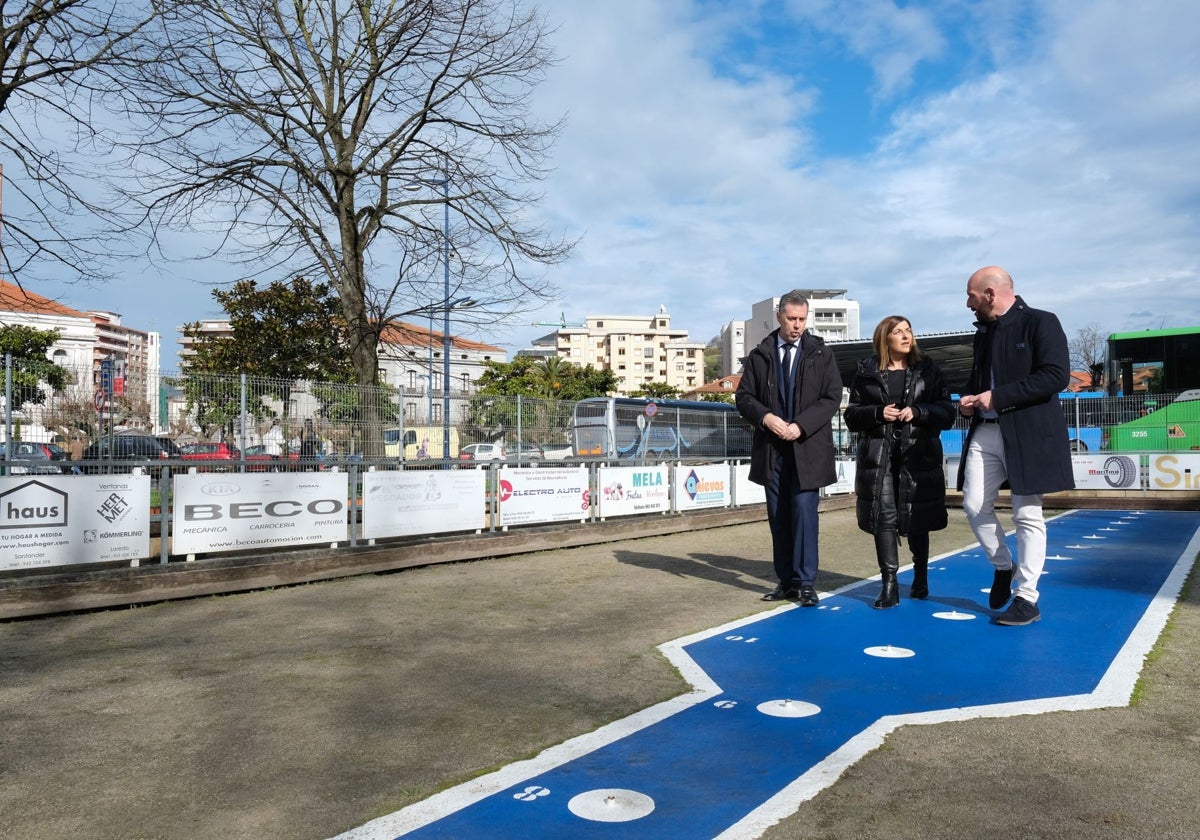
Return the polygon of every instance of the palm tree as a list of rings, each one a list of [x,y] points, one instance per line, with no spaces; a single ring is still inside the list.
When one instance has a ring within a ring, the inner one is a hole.
[[[552,356],[544,358],[531,369],[536,390],[539,395],[549,398],[557,398],[560,390],[564,385],[563,379],[572,375],[568,369],[572,367],[571,363],[557,356]]]

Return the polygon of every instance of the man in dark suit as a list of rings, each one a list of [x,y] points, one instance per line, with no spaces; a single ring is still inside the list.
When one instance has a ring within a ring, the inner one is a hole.
[[[1042,509],[1043,494],[1074,488],[1068,431],[1058,395],[1068,385],[1070,372],[1068,342],[1056,315],[1029,307],[1015,292],[1011,276],[1000,267],[994,266],[978,269],[967,281],[967,305],[977,316],[972,373],[959,404],[960,412],[971,420],[957,479],[968,521],[995,570],[988,605],[998,611],[1012,598],[1011,606],[994,620],[999,624],[1017,626],[1030,624],[1040,619],[1038,584],[1046,554],[1046,530]],[[1017,544],[1016,562],[1007,546],[1004,530],[993,507],[1002,484],[1009,483]]]
[[[799,599],[801,606],[815,606],[820,602],[816,590],[818,567],[818,510],[820,489],[837,481],[831,420],[840,408],[842,384],[834,354],[819,337],[806,333],[809,304],[803,293],[796,289],[782,296],[775,312],[780,326],[747,355],[735,399],[740,414],[754,427],[749,480],[765,486],[768,520],[772,537],[774,570],[780,584],[762,600],[773,601]]]

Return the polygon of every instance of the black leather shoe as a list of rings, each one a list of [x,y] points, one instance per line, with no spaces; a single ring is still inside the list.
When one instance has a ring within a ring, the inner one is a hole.
[[[819,598],[814,587],[809,586],[801,587],[800,594],[800,605],[803,607],[816,607],[819,603]]]
[[[794,587],[786,587],[781,584],[772,591],[764,595],[761,600],[770,602],[788,600],[794,600],[800,597],[800,591]]]
[[[989,605],[991,609],[1000,609],[1008,602],[1011,596],[1011,584],[1013,573],[1012,568],[1005,570],[995,570],[993,583],[989,595]]]

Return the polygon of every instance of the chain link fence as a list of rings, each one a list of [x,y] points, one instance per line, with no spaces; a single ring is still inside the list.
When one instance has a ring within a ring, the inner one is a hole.
[[[168,440],[181,449],[169,454],[216,461],[233,457],[365,461],[369,463],[458,460],[464,452],[491,460],[530,461],[559,459],[573,455],[572,402],[403,387],[363,387],[346,383],[293,381],[243,375],[226,376],[125,371],[122,377],[100,366],[68,370],[68,385],[55,391],[35,381],[16,363],[6,365],[2,440],[41,444],[61,450],[63,458],[78,460],[107,457],[115,436],[138,434]],[[1200,400],[1177,400],[1178,395],[1140,392],[1119,398],[1095,394],[1064,395],[1062,403],[1074,448],[1080,451],[1179,449],[1200,448]],[[837,417],[834,436],[840,453],[852,456],[853,441]],[[35,457],[15,446],[4,457],[10,461]],[[952,434],[943,437],[949,457],[955,454]],[[961,433],[967,423],[961,419],[955,428]]]

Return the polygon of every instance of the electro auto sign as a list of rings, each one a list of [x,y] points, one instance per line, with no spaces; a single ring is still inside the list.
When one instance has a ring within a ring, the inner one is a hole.
[[[145,475],[93,476],[0,477],[0,570],[20,569],[144,558],[150,554],[150,477]]]
[[[173,537],[172,552],[176,554],[194,554],[218,551],[258,549],[267,547],[339,542],[347,539],[347,479],[345,474],[328,472],[254,474],[187,474],[174,476]]]

